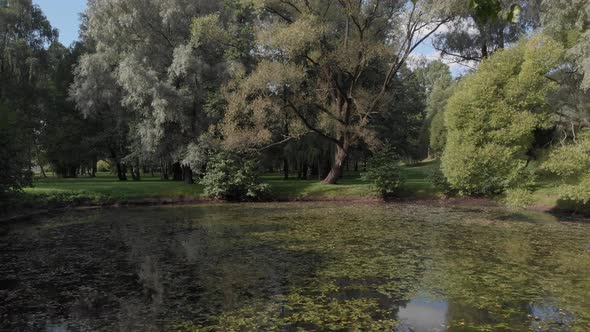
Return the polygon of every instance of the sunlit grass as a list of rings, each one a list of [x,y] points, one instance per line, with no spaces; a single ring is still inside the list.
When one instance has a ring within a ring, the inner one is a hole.
[[[34,195],[49,195],[62,193],[79,193],[77,194],[89,193],[93,195],[97,195],[116,200],[138,199],[145,198],[168,198],[191,197],[199,197],[202,193],[202,186],[198,185],[187,185],[181,182],[169,181],[163,181],[158,177],[145,176],[139,181],[118,181],[112,174],[102,173],[95,178],[85,177],[70,179],[64,179],[52,177],[36,179],[33,187],[25,189],[25,192]]]
[[[65,179],[55,177],[41,178],[36,179],[33,187],[24,189],[26,194],[37,197],[65,196],[80,197],[86,197],[95,203],[108,202],[123,202],[131,200],[166,198],[203,198],[203,188],[200,184],[190,185],[175,181],[162,181],[159,176],[143,176],[140,181],[118,181],[114,175],[107,173],[99,173],[96,178],[84,177]],[[328,199],[337,198],[369,198],[377,196],[370,183],[362,179],[361,172],[347,172],[337,185],[325,185],[319,179],[307,180],[299,180],[293,176],[288,180],[284,180],[281,174],[266,174],[261,177],[262,181],[270,184],[275,199],[293,199],[304,198],[317,199],[324,198]],[[438,196],[429,179],[429,175],[436,163],[430,162],[412,166],[402,166],[402,175],[405,180],[401,190],[401,196],[424,198]]]
[[[100,173],[95,178],[85,177],[64,179],[53,176],[46,178],[37,177],[33,187],[25,189],[25,193],[19,199],[18,205],[29,207],[87,205],[88,204],[99,205],[149,200],[204,199],[203,186],[199,184],[189,185],[176,181],[162,181],[158,175],[143,175],[140,181],[118,181],[114,174]],[[282,174],[276,173],[262,175],[261,180],[271,185],[272,200],[282,200],[305,199],[311,200],[354,199],[372,199],[378,196],[369,182],[363,179],[362,170],[358,172],[345,172],[345,176],[335,185],[325,185],[317,178],[306,180],[297,179],[293,173],[288,180],[284,180]],[[409,199],[436,199],[444,196],[432,183],[430,176],[439,165],[439,161],[430,161],[411,166],[407,165],[401,166],[401,173],[404,180],[398,196]],[[534,206],[540,209],[549,210],[558,207],[560,181],[552,178],[540,178],[533,193]]]

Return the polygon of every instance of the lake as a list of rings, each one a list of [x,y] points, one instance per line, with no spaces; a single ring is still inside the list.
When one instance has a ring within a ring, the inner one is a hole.
[[[590,221],[558,218],[549,214],[511,211],[492,207],[452,207],[405,204],[351,203],[321,203],[228,204],[166,207],[116,208],[87,211],[76,211],[0,227],[0,331],[280,331],[314,330],[319,331],[590,331]]]

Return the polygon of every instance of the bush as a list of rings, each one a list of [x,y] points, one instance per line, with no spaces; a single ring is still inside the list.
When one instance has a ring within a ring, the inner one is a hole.
[[[576,142],[558,147],[552,150],[547,158],[541,166],[541,170],[558,176],[565,181],[572,179],[578,179],[590,169],[590,130],[586,130],[578,134],[579,137]]]
[[[383,198],[395,196],[398,192],[403,180],[400,174],[399,159],[398,155],[391,149],[386,149],[379,153],[378,153],[369,160],[367,172],[362,175],[363,179],[371,182],[373,186]]]
[[[558,204],[558,208],[562,210],[572,211],[587,215],[590,215],[590,176],[587,176],[581,180],[579,184],[575,185],[564,185],[559,188]]]
[[[205,187],[204,194],[211,198],[232,201],[251,201],[267,199],[270,195],[270,186],[259,182],[257,162],[251,159],[243,158],[237,155],[227,152],[222,152],[212,156],[207,166],[207,172],[201,182]]]
[[[577,141],[561,146],[551,151],[548,158],[541,166],[541,170],[551,174],[556,175],[562,179],[563,183],[559,190],[559,200],[558,204],[560,209],[575,211],[590,215],[590,177],[587,170],[590,169],[590,129],[579,133]]]
[[[112,168],[112,164],[108,161],[103,160],[99,160],[97,163],[97,171],[100,172],[111,172]]]
[[[530,178],[526,165],[529,158],[527,154],[534,142],[534,134],[537,129],[551,127],[550,106],[547,101],[548,94],[557,88],[557,84],[547,79],[545,74],[560,65],[563,49],[558,43],[546,37],[538,36],[508,49],[500,51],[483,61],[479,70],[461,81],[455,92],[448,102],[444,122],[447,128],[447,141],[442,158],[442,170],[452,187],[464,195],[493,195],[500,194],[511,188],[519,187]]]
[[[453,189],[453,188],[444,175],[444,174],[439,166],[430,174],[429,178],[434,187],[445,194],[447,196],[453,196],[457,194],[457,191]]]
[[[524,208],[529,206],[534,203],[534,199],[530,190],[523,188],[519,188],[515,189],[511,189],[507,190],[506,195],[504,199],[504,203],[508,206],[514,208]]]

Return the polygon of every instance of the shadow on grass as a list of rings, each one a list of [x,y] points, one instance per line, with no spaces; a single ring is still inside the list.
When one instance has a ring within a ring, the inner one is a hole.
[[[323,184],[319,179],[309,180],[300,180],[293,177],[285,181],[282,175],[274,174],[268,174],[262,177],[263,181],[271,185],[273,193],[280,199],[298,198],[302,197],[313,198],[327,198],[348,197],[373,198],[378,197],[378,193],[373,189],[370,182],[362,179],[362,172],[345,172],[345,176],[335,185],[329,185]],[[404,179],[399,195],[402,198],[411,198],[422,199],[435,198],[439,197],[439,193],[433,185],[430,176],[434,170],[440,164],[436,161],[430,161],[411,166],[403,166],[400,170],[401,175]]]
[[[564,213],[570,213],[580,215],[587,217],[590,217],[590,202],[587,203],[576,201],[564,199],[558,199],[555,208],[550,211],[557,214]]]

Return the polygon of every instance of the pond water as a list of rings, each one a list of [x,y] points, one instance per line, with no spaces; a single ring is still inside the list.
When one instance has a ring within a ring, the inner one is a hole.
[[[126,208],[67,213],[0,228],[0,331],[286,331],[309,330],[348,331],[590,331],[590,222],[583,220],[559,220],[548,214],[513,212],[496,208],[431,207],[406,204],[280,203],[266,204],[228,204],[175,207]]]

